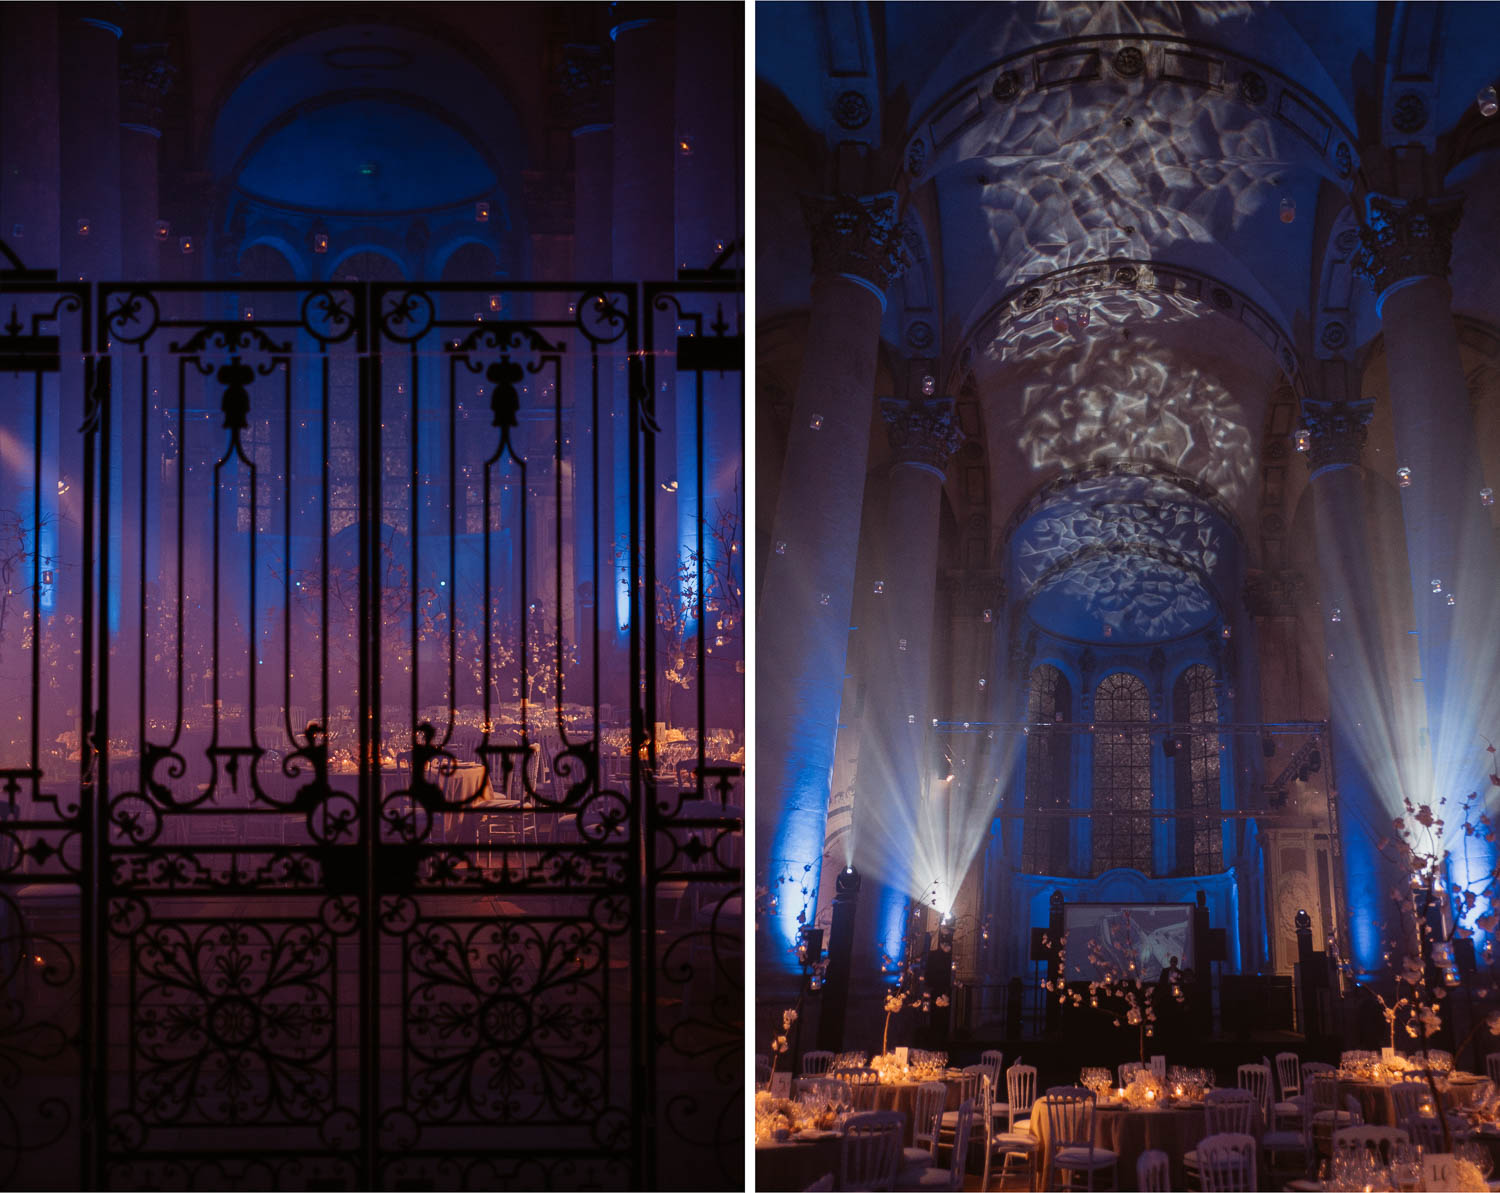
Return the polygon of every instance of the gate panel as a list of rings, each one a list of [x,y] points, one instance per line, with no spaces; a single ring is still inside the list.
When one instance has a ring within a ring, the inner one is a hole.
[[[381,516],[405,537],[378,570],[382,740],[409,768],[382,807],[376,870],[380,904],[380,1183],[400,1187],[627,1187],[641,1180],[632,1045],[640,981],[629,962],[641,915],[632,859],[640,829],[629,781],[628,688],[615,632],[601,627],[602,606],[584,607],[577,593],[609,585],[615,569],[607,518],[574,483],[599,441],[590,432],[610,412],[636,333],[633,291],[540,286],[493,291],[446,283],[417,289],[383,286],[373,289],[380,352]]]
[[[108,499],[101,507],[101,574],[110,580],[101,625],[101,827],[103,1026],[108,1064],[98,1112],[105,1125],[102,1179],[110,1187],[310,1187],[355,1184],[363,1170],[361,1093],[367,1075],[360,978],[368,909],[361,880],[367,776],[360,767],[361,696],[357,458],[365,296],[357,288],[163,287],[100,287],[101,332],[112,370],[102,417]]]
[[[87,885],[91,865],[88,819],[91,794],[80,732],[90,584],[82,562],[90,493],[83,438],[85,380],[92,378],[87,288],[50,282],[45,275],[0,274],[5,297],[0,330],[0,1186],[79,1185],[84,1179],[84,1076],[90,1051]]]

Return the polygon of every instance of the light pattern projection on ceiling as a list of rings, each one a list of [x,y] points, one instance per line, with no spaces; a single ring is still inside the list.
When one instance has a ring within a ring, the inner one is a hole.
[[[1132,336],[1079,336],[1068,342],[1072,351],[1024,384],[1014,422],[1018,445],[1035,470],[1074,469],[1115,460],[1154,463],[1203,483],[1232,507],[1249,488],[1257,469],[1255,441],[1241,405],[1217,379],[1184,360],[1181,349],[1139,333]],[[1058,355],[1058,337],[1049,323],[1032,336],[1012,330],[1005,341],[992,341],[986,355],[1015,362]]]
[[[1030,92],[1008,106],[993,110],[976,155],[985,165],[981,199],[997,260],[1017,263],[1017,280],[1088,261],[1114,256],[1172,256],[1174,246],[1215,244],[1209,228],[1235,230],[1265,204],[1280,202],[1282,176],[1293,164],[1281,153],[1275,127],[1253,109],[1204,99],[1200,91],[1178,84],[1158,83],[1147,92],[1074,88]]]
[[[1131,644],[1175,639],[1207,628],[1218,620],[1220,607],[1216,594],[1232,591],[1231,562],[1236,538],[1227,513],[1211,496],[1189,481],[1147,467],[1126,465],[1078,473],[1050,486],[1021,513],[1007,543],[1007,581],[1010,591],[1020,595],[1034,621],[1048,631],[1068,638]]]

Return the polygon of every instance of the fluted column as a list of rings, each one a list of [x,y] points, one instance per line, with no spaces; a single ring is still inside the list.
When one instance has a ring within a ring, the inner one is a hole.
[[[757,668],[757,874],[775,908],[756,932],[763,975],[794,972],[790,953],[799,920],[814,913],[846,657],[853,583],[871,425],[876,357],[885,287],[900,274],[903,259],[894,193],[867,197],[844,195],[807,199],[804,206],[812,232],[815,276],[805,354],[793,404],[793,417],[760,604]]]
[[[1354,963],[1361,974],[1381,967],[1381,920],[1386,918],[1385,892],[1390,885],[1382,871],[1378,842],[1392,833],[1386,800],[1398,794],[1382,791],[1396,780],[1395,762],[1401,753],[1399,704],[1403,690],[1386,671],[1376,587],[1367,537],[1367,513],[1361,457],[1374,402],[1303,402],[1303,410],[1316,523],[1317,549],[1332,732],[1332,781],[1336,782],[1338,824],[1329,826],[1342,848],[1344,898],[1336,900],[1347,927]]]
[[[1500,680],[1500,603],[1494,598],[1500,573],[1487,511],[1481,506],[1482,466],[1451,307],[1452,295],[1446,277],[1461,206],[1453,199],[1398,199],[1371,194],[1356,265],[1375,291],[1385,344],[1398,465],[1411,471],[1401,495],[1431,753],[1431,773],[1411,796],[1417,803],[1460,798],[1483,782],[1485,734],[1492,734],[1500,708],[1496,687]],[[1492,858],[1489,850],[1469,849],[1471,874],[1455,876],[1462,882],[1485,880]]]
[[[865,716],[861,732],[853,814],[854,859],[869,887],[861,905],[870,927],[860,930],[856,948],[855,1021],[877,1012],[884,989],[879,979],[883,955],[898,959],[907,899],[921,897],[937,877],[956,886],[957,876],[918,873],[917,864],[938,862],[949,854],[947,835],[951,783],[932,773],[930,688],[940,506],[946,466],[964,439],[952,399],[919,397],[912,400],[884,399],[880,405],[895,461],[887,480],[884,526],[884,571],[874,620]],[[957,890],[939,891],[943,912]]]

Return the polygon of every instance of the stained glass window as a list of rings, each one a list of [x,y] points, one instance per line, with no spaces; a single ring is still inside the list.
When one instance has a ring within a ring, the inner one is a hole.
[[[1133,867],[1149,874],[1152,866],[1151,774],[1150,703],[1146,685],[1137,677],[1122,671],[1104,677],[1095,691],[1094,718],[1101,726],[1094,736],[1093,767],[1092,872],[1096,874],[1115,867]],[[1140,722],[1140,729],[1129,727],[1131,722]],[[1103,727],[1111,721],[1122,725]]]
[[[1193,819],[1177,821],[1177,871],[1197,875],[1222,872],[1222,821],[1210,814],[1220,808],[1220,754],[1218,733],[1188,733],[1174,763],[1176,810],[1195,812]],[[1213,669],[1199,665],[1188,668],[1175,684],[1173,696],[1174,719],[1179,722],[1216,724],[1218,719],[1217,689]]]

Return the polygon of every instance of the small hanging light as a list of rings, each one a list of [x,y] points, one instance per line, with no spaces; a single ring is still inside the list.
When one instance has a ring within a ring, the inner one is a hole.
[[[1296,202],[1291,196],[1285,196],[1280,201],[1279,214],[1281,222],[1289,224],[1295,221],[1296,215]]]
[[[1311,433],[1309,429],[1305,427],[1299,427],[1294,433],[1294,439],[1295,447],[1298,452],[1306,452],[1310,449]]]
[[[1052,326],[1055,332],[1061,334],[1065,334],[1068,330],[1068,320],[1065,308],[1061,307],[1057,307],[1053,309],[1052,318]]]
[[[1478,91],[1477,102],[1481,115],[1487,118],[1495,116],[1500,110],[1500,95],[1494,85],[1487,85]]]
[[[1412,474],[1410,468],[1404,466],[1397,469],[1397,476],[1400,487],[1405,488],[1410,487]]]
[[[1451,607],[1456,605],[1456,596],[1451,591],[1447,596],[1446,601],[1447,605]]]
[[[934,377],[930,375],[925,375],[922,379],[921,386],[921,390],[924,396],[932,396],[935,392],[936,386],[936,382]]]
[[[1486,487],[1480,490],[1479,495],[1481,506],[1487,508],[1494,506],[1494,493],[1492,488]]]
[[[813,414],[809,423],[810,428],[814,430],[820,430],[823,424],[823,417],[819,414]]]
[[[1343,621],[1341,608],[1337,606],[1334,606],[1331,612],[1330,620],[1334,623],[1340,623]]]
[[[1431,587],[1432,594],[1440,594],[1442,591],[1442,581],[1438,578],[1434,578],[1430,581]]]

